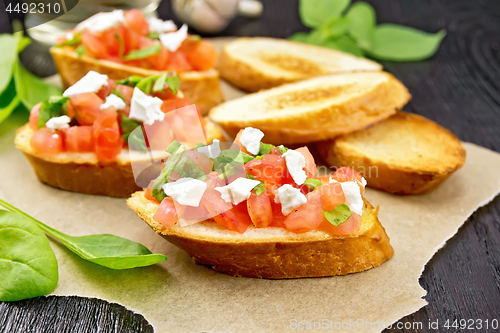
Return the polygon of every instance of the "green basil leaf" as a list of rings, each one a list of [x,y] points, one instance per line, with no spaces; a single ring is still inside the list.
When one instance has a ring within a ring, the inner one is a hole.
[[[186,147],[177,141],[173,141],[169,146],[166,151],[172,155],[170,157],[165,163],[161,173],[154,182],[151,194],[154,198],[160,202],[166,197],[166,195],[162,188],[163,185],[167,183],[171,173],[175,167],[182,157],[186,149]]]
[[[367,51],[368,55],[379,60],[398,61],[417,61],[426,59],[434,55],[446,33],[444,29],[434,34],[424,32],[413,28],[392,24],[382,24],[377,26],[374,33],[373,43],[371,49]]]
[[[51,96],[63,94],[61,90],[55,86],[45,82],[24,68],[18,60],[15,65],[14,74],[15,86],[19,97],[24,106],[29,110],[31,110],[35,104],[47,99]]]
[[[323,214],[326,219],[332,224],[337,227],[341,224],[347,221],[352,214],[352,213],[349,208],[346,204],[339,204],[334,210],[330,211],[324,211]]]
[[[64,104],[69,100],[69,97],[53,96],[48,99],[42,102],[40,108],[38,120],[38,128],[44,127],[46,123],[50,118],[61,116],[62,114]]]
[[[136,85],[136,87],[142,91],[147,94],[151,94],[151,91],[155,82],[160,76],[161,75],[152,75],[154,76],[149,76],[145,78],[142,78]]]
[[[113,94],[120,98],[125,102],[125,98],[122,93],[120,89],[116,88],[114,88],[111,92],[110,94]]]
[[[163,92],[165,87],[165,85],[167,78],[168,73],[165,73],[161,75],[160,76],[155,82],[152,88],[152,91],[155,92]]]
[[[262,155],[269,154],[273,148],[277,148],[277,147],[271,144],[262,143],[261,141],[259,150],[258,155]]]
[[[131,150],[140,151],[146,152],[148,150],[146,144],[144,137],[142,135],[140,136],[136,134],[138,133],[132,132],[131,133],[127,133],[122,135],[123,139],[126,141],[128,145]]]
[[[345,34],[345,33],[348,29],[350,21],[350,19],[346,17],[334,17],[330,19],[320,28],[323,33],[330,38],[336,38],[341,36]]]
[[[86,51],[86,49],[84,45],[82,45],[78,46],[75,50],[75,51],[78,57],[80,57],[84,55]]]
[[[160,53],[161,49],[161,47],[159,43],[155,43],[150,46],[142,49],[132,51],[127,54],[123,59],[128,60],[143,59],[156,54]]]
[[[153,39],[159,40],[159,38],[160,34],[158,32],[154,31],[153,31],[148,34],[148,38]]]
[[[289,40],[303,43],[307,43],[309,33],[305,32],[298,32],[292,35],[287,38]]]
[[[176,73],[174,76],[171,76],[167,77],[166,82],[173,94],[177,94],[180,88],[180,84],[181,82],[179,76],[178,77]]]
[[[201,143],[197,143],[195,147],[196,149],[199,148],[206,147],[207,145]]]
[[[20,103],[20,100],[16,93],[14,80],[11,79],[10,83],[6,88],[0,95],[0,123],[4,121],[17,107]]]
[[[134,87],[142,80],[144,79],[144,77],[137,75],[133,75],[125,79],[116,81],[117,84],[121,85],[125,85],[129,86]]]
[[[123,134],[129,134],[137,128],[141,126],[141,124],[140,122],[130,118],[128,116],[121,114],[121,121],[120,125]]]
[[[288,148],[282,145],[281,144],[278,148],[281,154],[283,154],[287,152],[288,150]]]
[[[303,24],[308,27],[312,28],[316,28],[327,22],[331,18],[340,16],[351,2],[350,0],[299,0],[299,14]]]
[[[184,155],[175,166],[173,170],[183,178],[188,177],[201,180],[203,181],[207,178],[205,174],[198,165],[191,160],[188,156]]]
[[[320,180],[313,178],[308,178],[304,183],[305,185],[310,186],[313,190],[317,187],[322,185],[322,182]]]
[[[73,38],[69,40],[67,40],[61,43],[56,45],[56,47],[71,46],[75,46],[81,42],[81,33],[78,33],[74,34]]]
[[[364,52],[351,37],[345,35],[335,39],[331,39],[325,42],[322,46],[329,48],[352,54],[359,57],[364,57]]]
[[[375,11],[371,5],[365,2],[361,1],[353,4],[349,9],[346,15],[350,20],[348,24],[348,30],[350,35],[355,39],[358,44],[360,48],[366,50],[371,48],[373,39],[374,32],[376,21],[376,15]]]
[[[0,294],[0,301],[16,301],[29,298],[46,295],[54,290],[58,281],[58,270],[57,261],[53,251],[50,246],[47,238],[44,234],[33,221],[22,214],[15,212],[0,210],[0,279],[1,283]]]
[[[0,52],[0,66],[2,73],[0,76],[0,93],[2,93],[8,86],[12,76],[17,58],[18,51],[17,53],[20,38],[16,36],[8,34],[0,34],[0,44],[2,47],[2,52]]]
[[[125,44],[121,36],[115,33],[113,37],[119,42],[119,49],[118,53],[119,57],[123,57],[125,50]]]
[[[266,188],[265,189],[265,185],[262,181],[253,189],[255,193],[259,196],[264,192],[265,192]]]

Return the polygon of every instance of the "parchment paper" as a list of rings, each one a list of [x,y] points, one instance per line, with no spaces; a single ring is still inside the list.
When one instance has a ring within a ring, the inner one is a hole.
[[[424,195],[400,197],[370,189],[366,189],[366,198],[374,205],[380,205],[379,219],[385,227],[395,251],[394,257],[379,267],[368,271],[339,277],[284,280],[263,280],[232,277],[193,263],[188,254],[172,245],[156,234],[128,208],[124,199],[119,199],[78,194],[52,188],[39,182],[25,157],[10,144],[0,146],[0,197],[51,226],[72,235],[83,235],[95,233],[112,233],[145,244],[152,252],[167,254],[169,261],[150,267],[119,271],[111,270],[82,260],[55,241],[50,241],[59,262],[59,283],[53,294],[95,297],[119,303],[144,315],[158,332],[283,332],[315,327],[319,330],[353,330],[377,332],[427,304],[422,298],[427,292],[419,286],[418,280],[427,262],[445,243],[477,208],[491,201],[500,191],[500,154],[465,142],[467,153],[467,163],[434,192]],[[235,91],[225,84],[225,93],[235,97]]]

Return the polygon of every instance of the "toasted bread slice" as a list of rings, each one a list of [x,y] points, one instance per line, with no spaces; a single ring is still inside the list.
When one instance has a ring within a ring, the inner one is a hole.
[[[356,71],[382,71],[382,66],[375,62],[338,51],[321,47],[280,39],[256,37],[252,38],[245,37],[237,39],[226,44],[223,48],[219,59],[218,68],[222,77],[237,87],[247,91],[253,92],[278,86],[287,83],[304,80],[309,78],[331,74]]]
[[[328,139],[364,128],[394,114],[396,110],[406,104],[411,97],[408,91],[400,81],[390,74],[383,72],[365,72],[363,73],[351,73],[325,76],[289,84],[252,94],[222,104],[212,109],[209,115],[212,120],[217,123],[230,135],[234,137],[240,129],[247,127],[254,127],[264,131],[266,142],[274,144],[287,144],[304,143]]]
[[[378,219],[378,211],[366,201],[363,210],[362,223],[358,233],[343,236],[333,235],[323,231],[315,230],[300,234],[294,233],[282,228],[250,228],[242,234],[225,229],[212,220],[183,227],[178,226],[164,227],[152,218],[159,205],[146,199],[143,191],[134,193],[127,201],[128,206],[154,230],[167,240],[190,254],[196,263],[210,266],[215,270],[236,276],[277,279],[342,275],[363,271],[377,266],[392,257],[394,251],[385,230]]]
[[[107,75],[112,79],[118,80],[126,78],[132,75],[148,76],[163,73],[159,71],[146,69],[125,65],[110,61],[97,59],[84,55],[79,57],[71,47],[51,47],[50,52],[53,58],[58,72],[62,80],[64,87],[68,87],[74,84],[91,70]],[[195,104],[200,110],[205,115],[211,108],[224,100],[219,83],[219,72],[213,68],[207,71],[193,71],[180,73],[179,76],[181,80],[181,89],[187,99]]]
[[[142,161],[146,163],[151,159],[149,154],[123,149],[121,153],[117,156],[116,160],[103,162],[98,160],[95,153],[90,152],[80,153],[66,152],[54,155],[33,152],[30,142],[33,132],[27,123],[16,132],[15,142],[16,148],[22,151],[29,161],[40,181],[48,185],[66,190],[88,194],[127,198],[136,191],[142,190],[136,183],[132,169],[131,160],[138,162]],[[210,144],[216,138],[222,141],[226,141],[220,130],[212,122],[207,122],[205,126],[207,133],[207,139]],[[164,152],[153,152],[155,158],[168,155]]]
[[[348,166],[360,172],[367,180],[368,186],[392,193],[399,194],[418,194],[433,190],[464,164],[466,153],[460,141],[450,132],[434,122],[420,116],[400,111],[395,115],[369,128],[332,140],[316,143],[318,150],[328,165],[337,167]]]

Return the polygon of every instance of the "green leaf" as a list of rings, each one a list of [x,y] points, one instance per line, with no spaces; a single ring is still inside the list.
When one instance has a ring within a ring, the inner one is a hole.
[[[129,86],[134,87],[142,80],[144,79],[144,77],[137,75],[133,75],[125,79],[116,81],[117,84],[121,85],[125,85]]]
[[[20,53],[31,43],[31,39],[29,37],[25,37],[25,36],[20,39],[17,49],[17,52]]]
[[[18,51],[18,45],[20,41],[19,37],[8,34],[0,34],[0,44],[2,48],[2,52],[0,52],[0,67],[1,71],[0,80],[0,93],[2,93],[6,88],[11,80],[17,58]]]
[[[444,29],[434,34],[427,33],[413,28],[392,24],[381,24],[375,29],[372,47],[368,52],[368,55],[379,60],[398,61],[417,61],[429,58],[434,55],[446,33]]]
[[[352,213],[349,208],[346,204],[339,204],[334,210],[330,211],[324,211],[323,214],[326,219],[332,224],[337,227],[341,224],[347,221],[352,214]]]
[[[37,123],[38,128],[44,127],[46,123],[50,118],[61,116],[62,114],[64,104],[69,100],[69,97],[53,96],[48,99],[42,102],[40,108],[38,120],[38,125]]]
[[[75,53],[76,51],[78,57],[80,57],[84,55],[86,51],[86,49],[84,45],[82,45],[78,46],[75,50]]]
[[[33,221],[22,214],[15,212],[0,210],[0,279],[1,283],[0,292],[0,301],[16,301],[29,298],[46,295],[54,290],[58,281],[58,270],[57,261],[46,237]]]
[[[176,73],[174,76],[171,76],[167,77],[166,82],[173,94],[177,94],[177,93],[180,88],[180,84],[181,82],[179,76],[178,77]]]
[[[14,80],[11,80],[9,84],[5,90],[0,94],[0,123],[2,123],[16,108],[20,103],[20,100],[16,93]]]
[[[15,86],[19,97],[24,106],[29,110],[31,110],[35,104],[45,100],[54,95],[61,95],[62,91],[55,86],[45,82],[24,68],[18,60],[15,65],[14,74]]]
[[[81,33],[77,33],[75,34],[74,34],[73,38],[69,40],[67,40],[61,43],[56,45],[56,47],[70,46],[74,46],[80,43],[81,41]]]
[[[173,141],[167,149],[171,156],[165,163],[161,173],[154,182],[151,194],[154,198],[160,202],[167,196],[161,187],[167,183],[171,173],[175,167],[182,157],[186,147],[177,141]]]
[[[148,38],[152,39],[156,39],[159,40],[159,38],[160,34],[158,32],[154,31],[153,31],[148,34]]]
[[[161,47],[159,43],[155,43],[150,46],[142,49],[132,51],[127,54],[123,59],[128,60],[143,59],[156,54],[160,53],[161,49]]]
[[[201,180],[203,181],[207,178],[205,174],[198,165],[194,162],[187,156],[183,155],[179,161],[175,166],[173,170],[183,178],[188,177]]]
[[[152,75],[154,76],[149,76],[145,78],[141,78],[141,79],[136,85],[136,87],[142,91],[147,94],[151,94],[151,89],[152,91],[153,86],[156,81],[160,76],[161,75]]]
[[[122,93],[120,89],[116,88],[114,88],[111,92],[110,94],[113,94],[120,98],[125,102],[125,98]]]
[[[307,43],[308,37],[309,37],[309,33],[305,32],[298,32],[288,37],[287,39],[294,41],[303,43]]]
[[[119,57],[123,57],[125,50],[125,44],[121,36],[115,33],[113,37],[119,42],[119,51],[118,53]]]
[[[348,29],[349,33],[357,42],[359,47],[365,50],[371,49],[376,21],[376,15],[375,11],[371,5],[365,2],[360,1],[353,4],[350,8],[346,15],[346,17],[350,19],[348,25]]]
[[[130,118],[127,116],[123,114],[121,114],[121,121],[120,125],[123,134],[129,134],[137,128],[142,126],[140,122]]]
[[[278,148],[281,154],[283,154],[287,152],[288,150],[288,148],[282,145],[281,144]]]
[[[134,132],[121,135],[126,142],[131,150],[146,152],[148,150],[146,144],[144,137],[141,135],[140,137],[134,130]]]
[[[333,17],[324,24],[320,29],[327,38],[336,38],[341,36],[345,34],[345,33],[348,29],[350,21],[350,19],[346,17]]]
[[[262,155],[269,154],[273,148],[277,148],[277,147],[271,144],[262,143],[261,141],[259,150],[258,155]]]
[[[313,190],[317,187],[322,185],[322,182],[320,180],[313,178],[308,178],[304,183],[305,185],[310,186]]]
[[[10,210],[21,214],[35,222],[44,232],[63,243],[69,250],[86,260],[111,269],[127,269],[151,265],[166,260],[166,256],[159,254],[153,254],[143,245],[118,236],[107,234],[100,234],[84,236],[70,236],[54,229],[48,226],[11,205],[0,199],[0,205]]]
[[[346,35],[336,39],[331,39],[325,42],[323,46],[325,47],[352,54],[359,57],[363,57],[364,53],[352,38]]]
[[[265,192],[266,188],[265,189],[265,185],[262,181],[253,189],[255,193],[259,196],[264,192]]]
[[[168,73],[164,73],[156,80],[152,88],[152,91],[155,92],[162,92],[164,91],[165,85],[167,78]]]
[[[350,0],[299,0],[299,14],[303,24],[311,28],[316,28],[327,22],[330,18],[340,16],[351,2]]]

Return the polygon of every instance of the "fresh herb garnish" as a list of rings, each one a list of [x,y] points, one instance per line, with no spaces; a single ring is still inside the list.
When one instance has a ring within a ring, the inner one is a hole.
[[[177,141],[173,141],[167,149],[167,150],[171,155],[169,159],[165,163],[161,173],[154,182],[151,194],[159,203],[167,196],[163,190],[162,186],[166,184],[171,174],[175,167],[182,157],[186,149],[186,147]]]
[[[159,40],[159,38],[160,34],[158,32],[154,31],[153,31],[148,34],[148,38],[152,39],[156,39]]]
[[[156,54],[160,53],[161,49],[161,47],[159,43],[155,43],[150,46],[142,49],[132,51],[123,57],[124,60],[128,60],[143,59]]]
[[[128,86],[135,87],[140,81],[144,79],[144,77],[137,75],[132,75],[132,76],[125,78],[126,79],[116,81],[117,84],[122,85],[126,85]]]
[[[271,144],[262,143],[261,141],[259,150],[258,155],[262,155],[269,154],[273,148],[277,148],[277,147]]]
[[[289,37],[290,40],[331,48],[361,56],[367,55],[377,60],[404,61],[417,61],[431,57],[437,50],[446,33],[442,30],[434,34],[424,32],[416,29],[394,24],[386,24],[376,25],[376,15],[372,6],[366,2],[360,1],[350,5],[351,0],[299,0],[299,13],[303,24],[313,29],[309,33],[299,32]]]
[[[38,125],[37,123],[38,128],[45,126],[46,122],[53,117],[57,117],[62,115],[63,105],[70,99],[67,97],[57,96],[53,96],[48,99],[42,102],[40,107],[38,121]]]
[[[266,190],[264,182],[261,181],[257,186],[253,189],[255,193],[259,196]]]
[[[179,75],[178,77],[176,73],[175,75],[171,76],[168,76],[166,79],[166,83],[174,95],[179,91],[181,81],[180,80]]]
[[[86,51],[86,49],[84,45],[82,45],[78,46],[75,50],[75,51],[78,57],[80,57],[84,55]]]
[[[120,89],[116,88],[114,88],[111,92],[110,94],[113,94],[120,98],[125,102],[125,98],[122,93]]]
[[[347,221],[352,214],[352,213],[349,208],[346,204],[340,204],[334,209],[330,211],[324,211],[323,214],[326,219],[333,225],[338,227],[341,224]]]
[[[126,115],[120,114],[121,118],[120,127],[122,131],[122,137],[127,143],[130,149],[138,151],[143,151],[143,152],[147,151],[146,141],[145,140],[144,135],[142,131],[142,127],[140,122],[130,118]]]
[[[317,187],[322,185],[322,182],[320,180],[313,178],[309,178],[303,183],[308,186],[313,190]]]
[[[288,150],[288,148],[282,145],[281,144],[278,148],[281,154],[283,154],[287,152]]]
[[[81,33],[75,33],[72,38],[61,43],[56,45],[56,47],[70,46],[74,46],[80,43],[81,41]]]
[[[151,94],[151,91],[153,86],[156,81],[160,76],[161,75],[155,75],[144,78],[142,78],[136,85],[136,87],[142,91],[147,94]]]
[[[113,37],[118,41],[119,45],[119,51],[118,53],[119,57],[123,57],[125,50],[125,44],[122,38],[122,37],[115,33]]]
[[[168,74],[166,73],[165,73],[161,75],[160,76],[158,79],[157,78],[152,88],[152,91],[155,92],[163,92],[165,87],[165,85],[167,78]]]

